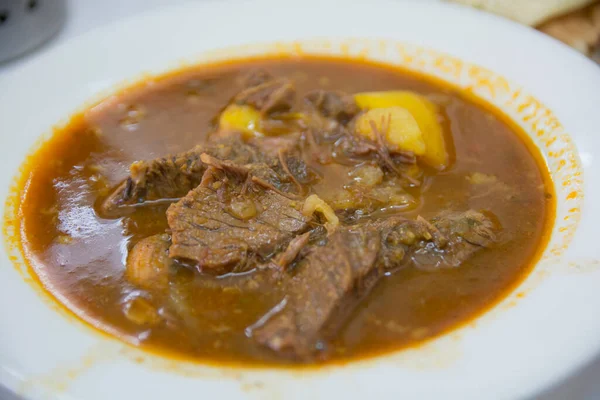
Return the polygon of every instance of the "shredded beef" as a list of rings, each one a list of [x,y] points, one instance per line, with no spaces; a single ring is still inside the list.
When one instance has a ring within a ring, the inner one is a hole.
[[[350,121],[360,110],[356,104],[353,97],[344,93],[332,91],[318,90],[307,94],[305,98],[320,114],[327,118],[331,118],[339,122],[344,124]]]
[[[276,112],[288,111],[292,108],[295,98],[296,93],[293,83],[285,79],[268,79],[257,85],[249,87],[243,90],[234,97],[234,102],[238,104],[249,105],[255,108],[264,114],[268,114]]]
[[[386,272],[412,266],[429,270],[454,267],[463,262],[483,247],[489,246],[496,241],[495,233],[498,229],[489,217],[479,212],[467,211],[462,213],[447,213],[428,221],[421,218],[410,220],[400,217],[394,217],[349,228],[340,228],[330,236],[324,246],[313,246],[305,259],[298,263],[290,278],[285,282],[287,294],[274,312],[248,329],[247,333],[260,343],[275,351],[289,354],[297,358],[310,358],[318,350],[323,348],[323,340],[334,333],[357,302],[373,288]]]
[[[104,216],[118,215],[118,208],[144,203],[149,201],[164,200],[174,201],[182,197],[199,184],[206,167],[199,157],[204,153],[209,154],[216,158],[242,164],[262,161],[264,157],[255,146],[242,142],[238,136],[232,136],[206,146],[196,146],[192,150],[151,160],[134,162],[130,167],[130,175],[100,204],[100,214]]]
[[[252,327],[247,331],[260,343],[276,351],[289,352],[299,357],[306,357],[315,351],[320,331],[348,295],[357,290],[365,290],[366,277],[374,270],[380,245],[379,237],[372,229],[338,230],[331,236],[325,246],[316,246],[303,262],[298,265],[294,274],[287,283],[287,294],[283,301],[285,306],[275,315],[263,324]]]

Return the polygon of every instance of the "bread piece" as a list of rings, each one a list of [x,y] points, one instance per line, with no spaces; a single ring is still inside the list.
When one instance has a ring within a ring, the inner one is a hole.
[[[598,47],[600,43],[600,2],[590,7],[553,19],[543,24],[538,28],[543,32],[548,34],[587,55],[591,55]]]
[[[584,7],[593,3],[596,0],[450,0],[456,2],[471,6],[506,17],[521,23],[532,26],[537,25],[552,18]]]

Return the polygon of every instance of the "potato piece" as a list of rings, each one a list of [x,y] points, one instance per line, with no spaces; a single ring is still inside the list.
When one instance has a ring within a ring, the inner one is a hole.
[[[376,140],[377,131],[382,132],[385,136],[388,147],[391,151],[408,151],[412,152],[416,155],[423,155],[425,152],[425,143],[420,129],[415,119],[407,109],[397,106],[395,107],[377,108],[369,110],[357,118],[355,127],[358,133],[374,141]]]
[[[354,97],[355,101],[359,108],[368,110],[368,109],[392,107],[396,106],[403,107],[411,111],[410,105],[413,103],[415,98],[420,96],[408,91],[379,91],[377,92],[364,92],[355,94]],[[407,107],[407,102],[409,106]]]
[[[168,279],[169,269],[172,263],[168,255],[168,249],[170,245],[169,235],[164,234],[147,237],[138,242],[129,253],[126,265],[126,276],[129,281],[141,288],[149,290],[162,290],[168,288]]]
[[[262,117],[259,111],[250,106],[231,104],[222,111],[219,118],[219,130],[229,130],[242,132],[246,137],[263,136],[263,134],[260,130],[260,125]]]
[[[339,219],[329,204],[328,204],[318,196],[314,194],[308,197],[305,201],[302,210],[303,214],[308,217],[312,216],[316,212],[321,213],[327,222],[325,223],[325,227],[329,233],[332,233],[339,224]]]
[[[357,104],[360,108],[367,109],[394,107],[396,106],[404,108],[410,112],[415,119],[422,133],[426,150],[420,159],[426,164],[437,169],[443,169],[449,165],[449,156],[444,137],[442,128],[438,121],[437,116],[438,111],[436,105],[423,96],[409,91],[384,91],[382,92],[365,92],[354,95]]]

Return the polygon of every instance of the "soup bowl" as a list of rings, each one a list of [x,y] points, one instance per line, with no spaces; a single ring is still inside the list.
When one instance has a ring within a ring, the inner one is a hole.
[[[142,15],[83,35],[0,78],[0,122],[2,162],[0,189],[4,202],[6,250],[0,258],[0,384],[28,399],[100,399],[217,396],[228,398],[307,398],[389,396],[414,398],[505,399],[530,397],[561,380],[592,359],[600,350],[600,276],[600,255],[593,239],[596,223],[600,223],[598,172],[594,166],[600,146],[594,112],[600,102],[600,76],[595,65],[580,55],[533,30],[469,9],[439,3],[361,2],[308,1],[284,5],[272,0],[193,3]],[[339,365],[305,368],[257,368],[201,364],[156,355],[127,344],[95,328],[93,320],[84,322],[70,311],[67,297],[55,299],[44,288],[44,282],[26,267],[17,237],[20,192],[16,189],[23,160],[73,114],[146,77],[197,64],[264,55],[290,56],[323,55],[373,61],[397,66],[442,80],[490,104],[522,128],[540,151],[554,183],[557,210],[551,235],[530,275],[489,311],[459,328],[409,349]]]

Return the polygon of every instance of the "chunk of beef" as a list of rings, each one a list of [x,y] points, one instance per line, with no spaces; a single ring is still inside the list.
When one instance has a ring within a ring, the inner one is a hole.
[[[168,250],[171,242],[168,234],[160,234],[145,238],[138,242],[129,253],[126,264],[126,276],[129,281],[135,285],[143,289],[162,290],[168,288],[168,279],[169,271],[172,261],[168,255]]]
[[[336,141],[333,148],[333,152],[336,156],[336,161],[341,161],[343,164],[345,160],[352,160],[352,163],[372,159],[374,154],[377,158],[380,164],[384,164],[384,157],[390,157],[394,165],[402,164],[415,165],[417,160],[414,153],[405,151],[397,151],[388,155],[381,154],[382,149],[378,144],[361,136],[347,133]]]
[[[499,228],[491,217],[479,212],[471,210],[462,213],[454,212],[445,213],[431,220],[431,224],[439,231],[439,236],[444,239],[436,239],[434,235],[434,246],[426,243],[421,243],[412,250],[411,255],[412,263],[418,268],[429,270],[440,268],[446,268],[457,267],[482,248],[491,247],[497,240],[497,233]]]
[[[352,160],[356,163],[357,161],[365,159],[365,156],[370,156],[378,151],[376,144],[357,135],[348,134],[345,135],[335,142],[334,149],[337,158],[342,158]]]
[[[219,170],[235,175],[239,178],[245,178],[246,180],[242,186],[246,188],[249,182],[273,191],[289,198],[299,198],[294,192],[296,186],[301,194],[305,190],[298,179],[305,179],[307,171],[302,169],[299,165],[304,165],[304,168],[308,169],[302,161],[298,161],[298,165],[293,173],[286,164],[285,159],[275,160],[269,160],[272,164],[259,163],[244,165],[235,164],[227,160],[222,161],[207,154],[203,154],[200,159],[207,165],[212,166]]]
[[[272,79],[265,80],[255,86],[251,86],[243,90],[234,97],[234,102],[238,104],[249,105],[259,110],[263,114],[268,114],[276,112],[289,111],[293,106],[295,98],[295,89],[293,84],[289,81],[285,79]]]
[[[260,85],[274,79],[272,75],[263,69],[252,69],[251,71],[242,77],[241,84],[246,88]]]
[[[109,216],[121,207],[156,200],[178,198],[184,195],[192,188],[198,185],[205,168],[198,157],[205,151],[202,147],[198,146],[189,151],[152,160],[134,162],[130,167],[130,176],[117,187],[101,204],[100,211],[102,216]]]
[[[282,169],[285,173],[288,176],[293,180],[296,185],[310,185],[320,180],[321,176],[312,168],[306,164],[299,154],[291,152],[280,152],[278,156],[279,163],[278,167]]]
[[[352,96],[341,92],[318,90],[306,95],[305,99],[322,115],[327,118],[331,118],[343,124],[348,123],[360,110],[356,104]]]
[[[270,349],[300,358],[311,358],[320,347],[319,343],[335,333],[354,306],[375,286],[386,270],[404,268],[412,265],[418,268],[433,269],[445,267],[455,267],[483,247],[489,246],[496,240],[495,233],[497,228],[489,217],[479,212],[469,211],[461,213],[446,213],[429,222],[421,218],[410,220],[400,217],[394,217],[349,228],[339,228],[328,240],[325,246],[314,246],[306,258],[298,263],[293,274],[284,286],[287,294],[277,306],[247,330],[247,334]]]
[[[249,139],[249,143],[259,149],[261,153],[270,158],[277,159],[280,152],[291,153],[296,149],[299,141],[299,135],[293,134],[288,135],[257,137]]]
[[[299,135],[288,135],[279,137],[256,137],[249,140],[247,144],[257,152],[254,163],[258,165],[252,166],[255,178],[269,176],[268,181],[281,192],[303,194],[307,191],[307,186],[314,183],[320,179],[320,177],[315,170],[309,167],[302,158],[302,155],[299,149]],[[268,167],[269,168],[258,171],[260,165]],[[234,164],[240,164],[238,161],[234,160]]]
[[[269,182],[279,190],[289,193],[294,193],[302,197],[307,194],[309,185],[316,183],[321,178],[316,171],[308,166],[301,157],[301,153],[291,150],[279,149],[275,161],[271,165],[271,169],[264,169],[261,171],[255,171],[255,177],[259,177],[263,180]]]
[[[298,204],[260,178],[255,177],[256,172],[272,171],[264,164],[245,167],[235,166],[227,162],[212,164],[203,179],[203,183],[178,202],[170,206],[167,212],[167,219],[172,235],[172,243],[169,256],[194,261],[200,269],[221,272],[241,269],[255,257],[267,259],[286,246],[293,237],[305,231],[308,226],[308,219],[297,209]],[[204,157],[210,164],[214,161]]]
[[[376,277],[368,275],[377,274],[376,261],[380,246],[379,236],[373,228],[360,228],[358,229],[340,229],[330,236],[326,246],[317,246],[297,267],[295,273],[286,284],[288,285],[287,295],[279,306],[280,310],[265,321],[261,321],[248,329],[247,333],[260,343],[275,351],[288,352],[298,357],[309,357],[316,349],[320,331],[349,297],[355,296],[370,289]]]
[[[130,176],[115,189],[100,205],[100,214],[104,216],[112,216],[117,213],[120,207],[164,199],[172,201],[182,197],[199,184],[206,167],[200,159],[200,154],[207,153],[219,159],[224,159],[243,164],[262,160],[262,155],[254,146],[241,142],[239,137],[235,136],[206,146],[196,146],[190,151],[146,161],[136,161],[130,167]]]
[[[380,229],[382,236],[383,249],[380,260],[384,267],[391,268],[409,264],[421,269],[428,270],[457,267],[479,250],[490,246],[497,241],[496,233],[499,229],[491,217],[479,212],[471,210],[464,212],[448,212],[434,218],[429,222],[422,218],[411,221],[396,217],[388,219],[380,224]]]

